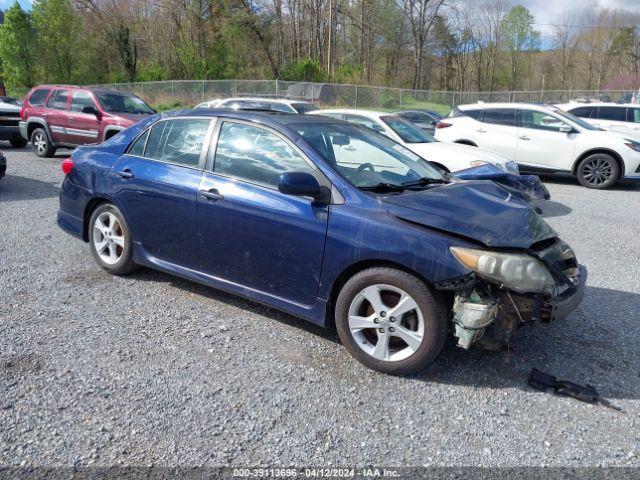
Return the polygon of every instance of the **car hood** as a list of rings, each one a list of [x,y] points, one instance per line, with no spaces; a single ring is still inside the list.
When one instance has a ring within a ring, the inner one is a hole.
[[[438,158],[442,158],[454,154],[458,159],[469,161],[479,160],[494,164],[504,164],[510,160],[503,155],[487,150],[466,145],[452,143],[438,142],[429,142],[431,143],[409,144],[404,144],[407,148],[424,158],[431,161],[438,161]]]
[[[21,107],[11,104],[10,103],[0,102],[0,112],[12,112],[12,113],[21,111]]]
[[[407,221],[468,238],[479,242],[488,247],[515,248],[529,248],[533,243],[556,237],[556,233],[535,211],[528,203],[521,198],[512,195],[492,181],[481,181],[456,182],[420,191],[381,197],[390,214]]]

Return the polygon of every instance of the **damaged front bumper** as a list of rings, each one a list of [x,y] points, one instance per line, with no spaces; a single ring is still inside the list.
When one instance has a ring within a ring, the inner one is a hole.
[[[459,280],[452,283],[441,284],[439,288],[445,290],[453,290],[454,295],[452,313],[454,332],[460,347],[467,349],[479,340],[504,342],[508,340],[512,332],[527,324],[548,323],[564,318],[577,308],[583,299],[586,286],[587,270],[584,266],[578,265],[556,285],[552,293],[519,293],[499,285],[493,284],[472,274],[465,281]],[[491,337],[485,336],[490,331]]]

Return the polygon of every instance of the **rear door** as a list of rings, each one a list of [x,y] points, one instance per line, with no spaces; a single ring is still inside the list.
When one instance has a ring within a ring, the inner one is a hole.
[[[196,199],[203,168],[212,127],[212,118],[185,117],[161,120],[140,136],[112,168],[113,195],[117,200],[132,230],[134,242],[141,245],[149,256],[157,260],[190,268],[196,267],[197,262]]]
[[[53,141],[57,143],[70,143],[66,130],[67,124],[67,115],[69,95],[69,90],[58,88],[50,95],[45,108],[42,113],[42,116],[48,125]]]
[[[599,106],[595,115],[595,118],[590,119],[589,122],[604,129],[619,128],[627,129],[628,125],[626,124],[627,116],[627,108],[623,106]]]
[[[640,107],[627,107],[627,124],[629,128],[637,132],[640,132]]]
[[[478,147],[488,149],[502,154],[511,158],[515,157],[518,146],[518,134],[516,124],[516,114],[517,110],[513,108],[486,108],[480,124],[474,122],[476,126],[475,131],[474,140]]]
[[[81,90],[76,90],[72,92],[66,128],[69,141],[71,143],[79,145],[99,142],[99,133],[100,121],[96,115],[92,113],[83,113],[83,107],[93,107],[98,112],[93,96],[90,92]]]
[[[515,159],[521,165],[562,170],[571,170],[574,158],[575,140],[578,133],[574,130],[568,133],[559,131],[562,126],[573,128],[564,122],[561,118],[549,113],[537,110],[521,109],[518,113],[518,147]]]

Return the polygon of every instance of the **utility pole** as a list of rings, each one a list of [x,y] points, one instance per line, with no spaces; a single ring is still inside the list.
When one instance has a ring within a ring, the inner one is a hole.
[[[329,6],[328,37],[327,60],[327,76],[329,81],[332,81],[333,77],[334,51],[336,18],[335,5],[335,0],[329,0],[328,8]]]

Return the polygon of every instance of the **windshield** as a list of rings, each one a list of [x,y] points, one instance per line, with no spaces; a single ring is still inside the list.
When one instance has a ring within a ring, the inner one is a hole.
[[[0,101],[5,103],[20,107],[21,105],[22,107],[22,102],[18,99],[13,97],[0,97]]]
[[[420,129],[414,126],[409,122],[398,116],[384,116],[380,119],[395,132],[406,143],[430,143],[436,141],[434,137],[426,133]]]
[[[361,126],[336,123],[311,123],[292,126],[312,148],[352,184],[360,188],[374,188],[378,186],[405,188],[407,183],[424,181],[425,184],[430,182],[443,182],[444,178],[438,170],[429,163],[403,146],[372,130]]]
[[[318,106],[312,103],[292,103],[291,105],[298,113],[303,114],[304,114],[310,111],[317,110]]]
[[[590,130],[604,130],[601,128],[597,127],[578,117],[570,113],[564,111],[560,109],[553,109],[553,112],[557,115],[576,124],[585,129]]]
[[[131,94],[107,92],[94,92],[100,104],[105,111],[113,113],[147,114],[155,113],[153,109],[146,104],[143,100]]]

